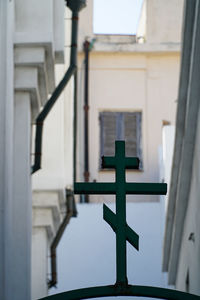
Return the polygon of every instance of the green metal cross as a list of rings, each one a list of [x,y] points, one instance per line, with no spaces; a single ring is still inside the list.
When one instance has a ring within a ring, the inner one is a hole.
[[[127,277],[126,246],[126,240],[139,251],[139,236],[126,224],[126,194],[161,195],[165,195],[167,191],[167,184],[159,183],[126,183],[125,172],[126,174],[126,169],[139,169],[139,159],[134,157],[125,157],[125,141],[115,141],[115,157],[102,157],[102,164],[103,168],[114,168],[116,171],[116,180],[112,183],[74,183],[74,194],[116,194],[116,215],[104,204],[103,209],[103,215],[104,219],[112,228],[116,234],[116,283],[118,285],[127,286],[128,282]]]

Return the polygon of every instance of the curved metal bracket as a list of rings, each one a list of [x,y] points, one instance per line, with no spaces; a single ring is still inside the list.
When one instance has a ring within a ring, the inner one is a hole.
[[[155,287],[148,286],[128,285],[112,285],[108,286],[103,286],[87,288],[79,289],[61,293],[40,299],[41,300],[73,300],[86,299],[103,297],[118,296],[125,296],[142,297],[162,299],[177,300],[200,300],[200,296],[195,295],[175,290]]]

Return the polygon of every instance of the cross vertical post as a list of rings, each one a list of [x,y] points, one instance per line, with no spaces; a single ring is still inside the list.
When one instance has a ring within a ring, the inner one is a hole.
[[[125,184],[126,180],[125,175],[125,143],[117,143],[116,146],[115,161],[116,159],[116,216],[117,220],[116,241],[116,248],[117,270],[117,282],[122,285],[128,283],[127,277],[126,262],[126,206],[125,201],[126,197]]]

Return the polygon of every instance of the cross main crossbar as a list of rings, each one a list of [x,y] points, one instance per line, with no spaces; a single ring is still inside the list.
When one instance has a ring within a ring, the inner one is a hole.
[[[150,195],[165,195],[167,191],[167,184],[163,183],[125,183],[125,190],[126,194]],[[108,183],[104,182],[106,183],[75,183],[74,185],[74,189],[76,194],[116,194],[117,187],[116,183]]]

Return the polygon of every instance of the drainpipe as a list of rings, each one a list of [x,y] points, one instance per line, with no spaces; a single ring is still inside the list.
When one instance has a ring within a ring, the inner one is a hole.
[[[73,176],[73,182],[76,182],[77,166],[77,102],[78,98],[77,97],[77,71],[74,76],[74,112],[73,129],[74,134],[73,143]]]
[[[32,167],[32,174],[41,169],[41,159],[42,145],[43,123],[49,113],[60,95],[73,75],[77,72],[77,46],[78,24],[78,18],[79,12],[82,8],[86,6],[86,0],[65,0],[67,5],[72,11],[72,23],[71,44],[70,65],[63,78],[55,89],[49,100],[48,100],[43,109],[39,114],[36,120],[36,126],[35,147],[35,151],[34,164]]]
[[[84,180],[85,182],[89,182],[89,175],[90,177],[89,168],[89,119],[89,52],[92,50],[95,39],[94,39],[90,42],[86,39],[84,43],[83,44],[84,55],[85,59],[85,63],[84,90]],[[89,195],[85,195],[84,200],[85,203],[89,203]]]
[[[89,182],[89,175],[90,177],[89,170],[89,140],[88,123],[89,119],[88,121],[89,102],[88,104],[89,97],[88,93],[89,73],[89,50],[90,42],[87,40],[86,39],[83,45],[85,60],[85,67],[84,86],[84,180],[85,182]],[[84,198],[85,202],[84,200],[85,203],[89,203],[89,195],[86,194]]]
[[[51,278],[48,283],[48,288],[55,287],[57,283],[57,264],[56,253],[56,249],[61,239],[66,227],[68,224],[71,218],[71,217],[75,217],[77,216],[77,212],[75,202],[73,193],[71,190],[67,189],[66,192],[66,214],[61,225],[60,226],[54,239],[51,245],[50,251],[51,265]]]

